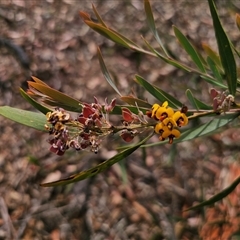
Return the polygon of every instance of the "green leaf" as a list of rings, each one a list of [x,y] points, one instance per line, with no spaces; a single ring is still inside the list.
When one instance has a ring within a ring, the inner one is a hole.
[[[135,43],[129,39],[112,29],[104,26],[98,23],[94,23],[94,22],[88,20],[84,20],[85,23],[91,28],[95,31],[104,36],[112,41],[125,47],[131,49],[136,50],[140,50],[139,46]]]
[[[176,26],[173,26],[173,28],[175,35],[185,50],[189,55],[193,61],[202,73],[206,73],[206,71],[200,57],[199,58],[199,53],[197,53],[197,52],[192,45],[188,40]]]
[[[215,62],[209,57],[207,57],[207,62],[214,76],[219,83],[223,83],[223,80],[221,75],[216,65],[215,66]]]
[[[232,114],[226,114],[219,117],[216,117],[212,120],[195,128],[187,130],[186,132],[182,133],[179,139],[176,139],[175,143],[176,142],[180,142],[187,141],[203,136],[211,134],[215,131],[221,127],[225,126],[227,124],[232,121],[239,116],[239,113],[236,113]]]
[[[135,81],[139,84],[153,96],[162,103],[165,101],[168,101],[168,104],[170,107],[178,109],[178,108],[183,106],[184,105],[175,98],[169,94],[153,85],[149,83],[144,79],[140,76],[138,75],[134,76],[136,77]]]
[[[117,43],[127,48],[130,48],[129,44],[117,34],[115,33],[111,30],[110,29],[103,26],[101,24],[95,23],[91,21],[85,21],[86,24],[95,31],[109,39],[116,43]]]
[[[104,22],[93,5],[93,9],[97,18],[99,19],[100,24],[93,22],[88,14],[82,11],[80,11],[80,15],[84,22],[91,28],[95,31],[113,41],[114,42],[124,46],[127,48],[130,48],[134,50],[142,52],[142,51],[148,54],[150,53],[148,52],[146,52],[142,49],[135,43],[126,37],[119,33],[113,29],[109,28]]]
[[[196,102],[194,97],[193,96],[192,92],[188,89],[186,91],[186,95],[188,98],[188,99],[191,103],[194,108],[196,108],[197,111],[199,111],[199,108]]]
[[[147,21],[148,25],[152,32],[155,38],[161,47],[166,56],[170,57],[169,56],[169,55],[162,42],[160,38],[156,29],[155,23],[152,11],[151,6],[148,0],[144,0],[144,7],[147,19]]]
[[[236,24],[240,32],[240,14],[236,13]]]
[[[106,66],[102,57],[102,55],[100,50],[98,47],[98,55],[99,61],[101,68],[103,74],[105,78],[110,85],[118,94],[118,95],[122,96],[115,84],[111,77],[109,72]]]
[[[230,43],[232,48],[239,58],[240,58],[240,53],[232,43]]]
[[[43,84],[36,82],[28,82],[29,86],[38,91],[42,94],[47,96],[48,97],[43,98],[43,102],[47,104],[52,105],[59,107],[62,107],[66,110],[70,111],[77,112],[81,111],[81,102],[61,92],[56,90],[45,84],[44,86]]]
[[[188,72],[191,72],[191,69],[187,66],[186,66],[183,64],[169,57],[166,57],[161,54],[156,50],[153,48],[152,47],[147,41],[147,40],[143,38],[144,41],[146,45],[157,57],[161,59],[167,63],[180,69],[184,70]]]
[[[152,106],[152,105],[145,101],[134,97],[132,96],[122,96],[120,99],[125,102],[129,104],[129,105],[136,106],[136,103],[138,107],[149,108],[153,107]]]
[[[201,101],[194,97],[190,89],[187,89],[186,92],[186,94],[189,100],[195,109],[196,108],[198,110],[211,110],[214,108],[211,106],[207,105]]]
[[[213,107],[204,103],[196,98],[194,96],[194,99],[196,103],[197,104],[199,109],[202,110],[213,110]]]
[[[151,134],[143,140],[137,144],[119,153],[113,157],[101,163],[96,166],[89,169],[73,175],[67,178],[52,182],[46,183],[41,184],[42,187],[49,187],[61,185],[64,185],[83,180],[94,176],[102,172],[110,167],[114,164],[120,161],[125,158],[131,154],[136,150],[150,138],[154,134]]]
[[[208,0],[209,5],[211,14],[212,16],[215,33],[218,45],[218,48],[221,60],[225,72],[228,88],[231,95],[235,96],[237,85],[237,71],[236,64],[232,50],[230,41],[229,40],[222,26],[217,13],[215,5],[213,0]]]
[[[179,143],[185,141],[187,141],[200,137],[214,133],[216,130],[226,125],[230,122],[232,121],[239,116],[239,113],[236,113],[232,114],[227,114],[216,117],[212,120],[195,128],[189,129],[181,133],[181,135],[178,139],[174,139],[174,143]],[[144,145],[141,147],[149,147],[153,146],[166,144],[169,141],[164,141],[160,142]]]
[[[205,206],[213,205],[216,202],[221,200],[225,197],[229,195],[238,185],[240,182],[240,176],[238,177],[237,177],[235,181],[229,186],[217,194],[213,196],[209,199],[199,204],[185,210],[183,211],[195,210],[201,208]]]
[[[46,114],[48,112],[52,111],[51,109],[47,108],[44,106],[40,104],[32,98],[21,88],[20,87],[20,92],[23,98],[31,104],[34,108],[38,110],[44,114]]]
[[[202,43],[202,46],[205,52],[215,63],[218,67],[218,68],[222,70],[222,74],[223,72],[221,61],[219,56],[208,44],[204,43]]]
[[[41,131],[45,131],[46,133],[46,130],[44,126],[46,123],[46,116],[40,113],[33,112],[10,107],[6,106],[2,106],[4,107],[0,107],[0,115],[4,116],[5,117],[16,122],[35,129]]]
[[[107,28],[107,26],[99,14],[97,10],[94,5],[93,3],[92,6],[92,7],[95,14],[98,20],[103,26]]]
[[[206,75],[200,75],[200,77],[204,79],[204,80],[212,85],[220,87],[224,89],[227,89],[227,86],[226,85],[219,82],[214,78],[211,77]]]

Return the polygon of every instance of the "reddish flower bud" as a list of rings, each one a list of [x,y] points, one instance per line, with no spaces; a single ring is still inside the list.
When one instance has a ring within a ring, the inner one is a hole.
[[[137,119],[135,114],[131,112],[128,108],[123,107],[121,108],[122,110],[122,116],[124,120],[124,121],[128,122],[132,122]]]
[[[95,112],[96,110],[91,108],[91,106],[87,105],[85,105],[82,110],[83,115],[86,119],[87,118]]]
[[[127,130],[123,130],[121,134],[120,135],[122,139],[126,142],[131,142],[132,141],[134,137],[131,133],[132,132],[130,132]]]
[[[111,112],[115,106],[116,104],[116,99],[114,98],[109,105],[107,102],[107,98],[105,99],[105,103],[104,110],[107,112]]]

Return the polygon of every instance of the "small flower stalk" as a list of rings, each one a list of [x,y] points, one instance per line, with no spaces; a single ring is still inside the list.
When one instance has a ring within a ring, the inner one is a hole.
[[[180,137],[180,131],[177,129],[188,124],[188,118],[186,115],[188,109],[184,105],[180,111],[173,112],[175,111],[172,108],[168,106],[168,102],[166,100],[161,106],[157,104],[152,105],[152,110],[147,112],[147,116],[156,120],[159,121],[155,126],[155,133],[160,134],[159,141],[163,141],[168,138],[170,145],[173,141],[175,137],[176,138]]]

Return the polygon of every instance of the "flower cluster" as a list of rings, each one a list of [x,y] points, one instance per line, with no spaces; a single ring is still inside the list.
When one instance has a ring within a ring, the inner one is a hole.
[[[180,132],[177,128],[188,124],[188,119],[186,115],[187,110],[188,110],[186,106],[182,107],[183,108],[179,111],[174,112],[174,110],[170,107],[168,107],[168,103],[166,100],[161,106],[157,104],[153,105],[151,110],[146,113],[150,118],[153,118],[161,122],[158,122],[155,126],[155,132],[161,136],[159,138],[161,142],[167,138],[168,138],[170,144],[172,143],[174,138],[178,138],[180,136]]]
[[[138,115],[132,112],[127,108],[122,106],[121,111],[122,109],[123,125],[126,127],[121,131],[120,135],[122,139],[126,142],[131,142],[134,138],[136,136],[141,132],[138,130],[144,128],[147,123],[147,121],[146,121],[143,113],[138,109]]]
[[[116,100],[114,98],[109,105],[105,99],[105,105],[102,106],[95,97],[95,102],[91,104],[83,103],[82,106],[82,111],[75,120],[65,110],[61,108],[57,108],[52,112],[48,112],[46,115],[48,123],[52,125],[50,126],[46,124],[45,126],[49,133],[52,137],[48,141],[51,145],[50,150],[58,155],[63,155],[67,149],[72,148],[76,150],[80,150],[85,149],[89,147],[92,152],[97,153],[101,142],[103,137],[111,133],[111,125],[108,120],[109,114],[113,109],[115,105]]]
[[[222,93],[213,88],[210,90],[210,94],[213,101],[213,110],[218,113],[225,112],[229,111],[231,107],[234,103],[235,101],[234,96],[230,94],[228,95],[227,96],[226,91],[222,92]]]

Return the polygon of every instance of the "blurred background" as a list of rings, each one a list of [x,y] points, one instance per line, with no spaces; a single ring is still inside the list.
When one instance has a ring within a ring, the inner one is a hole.
[[[211,239],[215,236],[231,236],[238,230],[239,198],[237,191],[226,200],[205,211],[181,212],[186,208],[215,194],[230,184],[239,173],[239,131],[237,127],[229,127],[211,136],[175,145],[168,145],[139,150],[120,163],[93,178],[62,187],[48,188],[40,188],[38,183],[51,181],[66,177],[95,165],[111,157],[117,153],[116,149],[125,143],[116,135],[105,140],[99,153],[68,151],[62,158],[49,152],[48,135],[15,123],[0,116],[0,239],[48,239],[52,240],[69,239],[97,240],[102,239]],[[153,104],[155,100],[133,82],[134,75],[138,74],[174,96],[191,108],[185,96],[186,89],[190,88],[194,94],[207,103],[211,103],[209,95],[209,85],[195,75],[178,70],[156,58],[133,52],[115,44],[91,30],[79,17],[79,11],[84,11],[94,16],[90,1],[62,0],[64,1],[44,0],[39,1],[1,0],[0,8],[0,104],[35,111],[20,95],[18,87],[26,88],[31,75],[38,77],[52,87],[82,101],[91,103],[95,95],[102,103],[107,96],[109,100],[117,96],[104,79],[97,59],[97,46],[101,49],[106,65],[113,75],[120,92],[126,95],[135,92],[137,96]],[[172,1],[150,1],[159,34],[172,55],[183,62],[191,65],[190,59],[180,47],[173,34],[172,25],[177,25],[198,50],[202,51],[201,43],[205,42],[217,50],[211,18],[206,1],[170,0]],[[159,47],[147,25],[142,0],[99,0],[92,2],[106,23],[143,47],[142,34],[155,48]],[[238,47],[240,42],[239,32],[235,24],[235,13],[240,11],[239,1],[216,1],[222,23],[232,42]],[[214,224],[207,224],[216,219],[223,220]],[[157,136],[151,139],[152,142],[158,141]],[[113,121],[120,120],[113,116]],[[223,228],[226,221],[228,227]]]

